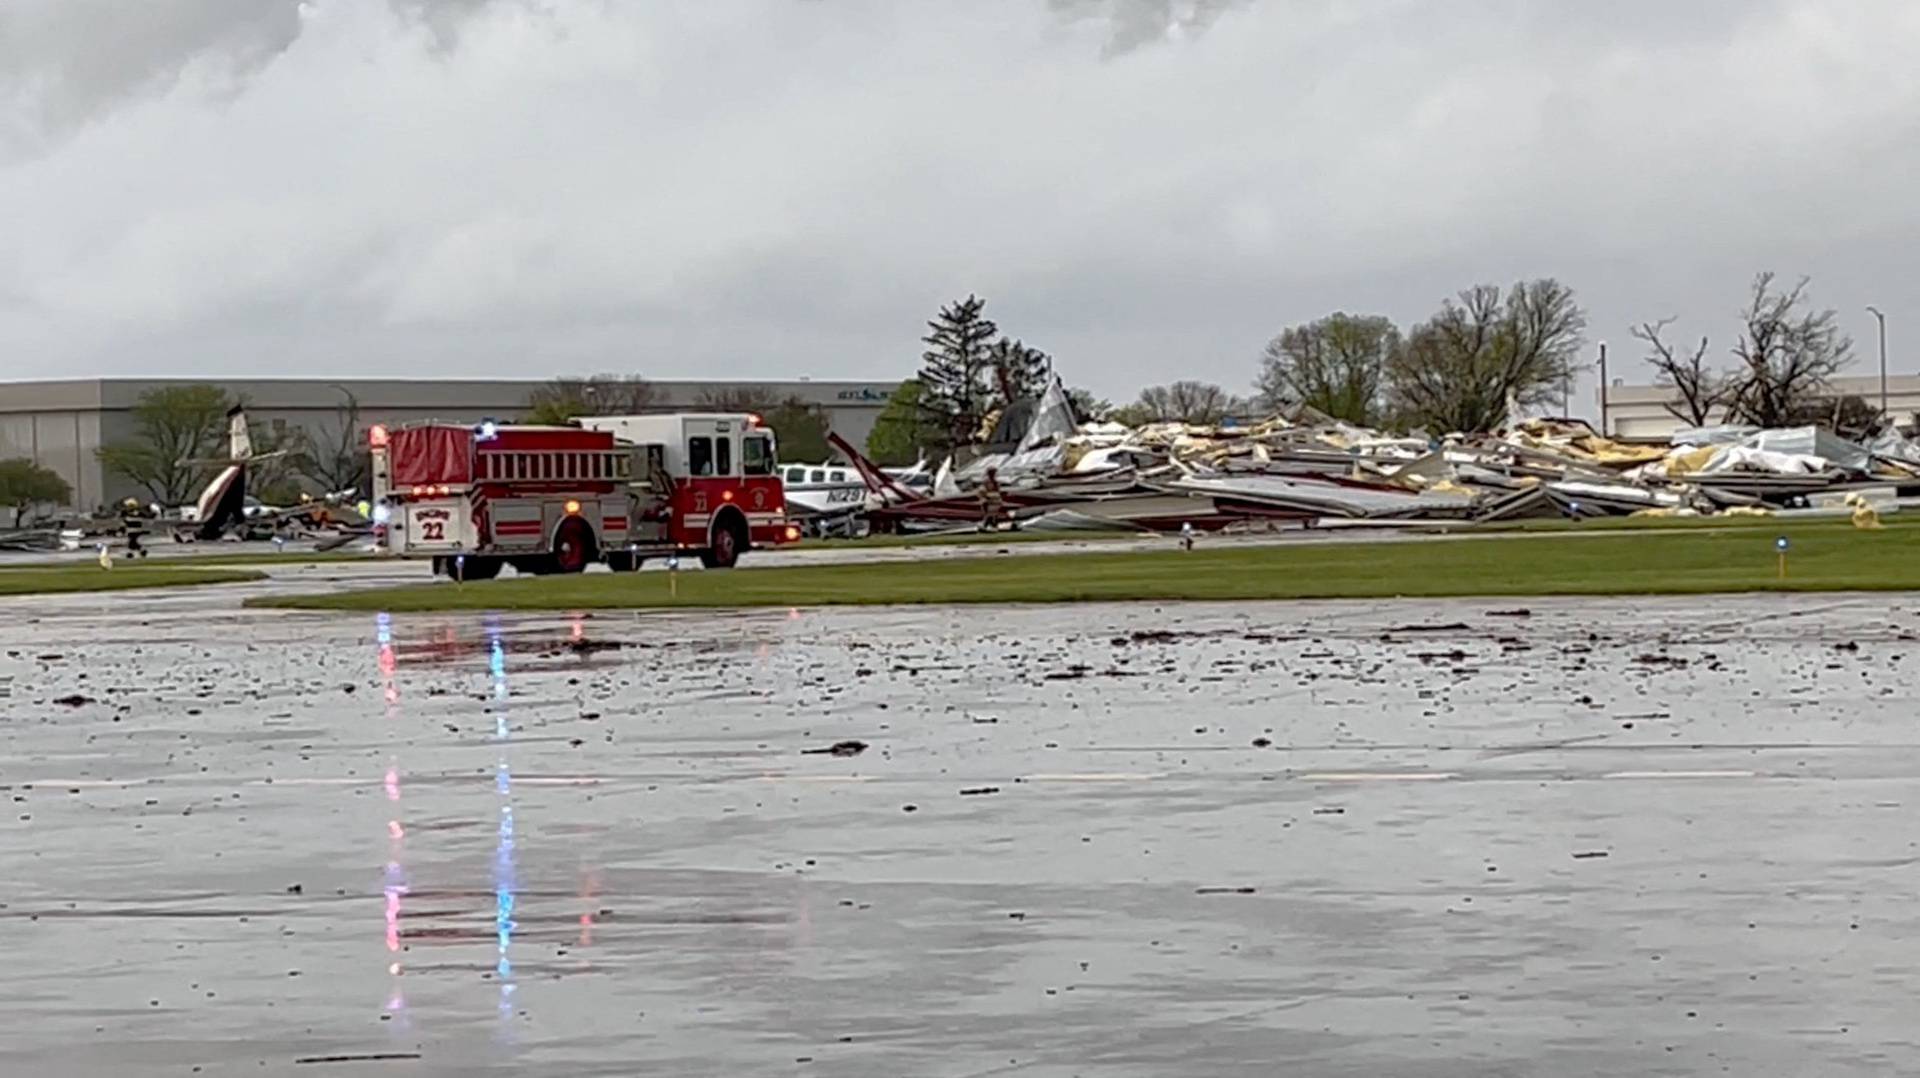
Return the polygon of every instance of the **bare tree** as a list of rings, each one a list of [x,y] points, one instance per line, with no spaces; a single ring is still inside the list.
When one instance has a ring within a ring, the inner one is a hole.
[[[1709,339],[1703,335],[1697,348],[1690,354],[1680,354],[1663,339],[1664,330],[1676,320],[1668,317],[1655,323],[1645,323],[1631,330],[1632,335],[1647,345],[1646,361],[1656,370],[1655,385],[1673,391],[1677,398],[1662,402],[1668,414],[1694,427],[1705,426],[1730,400],[1737,384],[1729,376],[1708,367],[1705,358],[1710,346]]]
[[[357,399],[351,392],[341,388],[343,399],[332,424],[302,430],[298,456],[299,465],[304,474],[320,483],[326,493],[355,489],[368,490],[369,452]]]
[[[1217,384],[1194,381],[1178,381],[1167,385],[1152,386],[1142,390],[1136,408],[1128,410],[1128,416],[1149,421],[1215,424],[1244,407],[1244,402],[1239,401]]]
[[[1266,345],[1261,372],[1256,380],[1257,402],[1264,411],[1277,411],[1289,405],[1304,404],[1330,416],[1359,424],[1371,423],[1378,413],[1386,365],[1404,347],[1399,329],[1386,317],[1337,313],[1311,323],[1288,328]]]
[[[697,395],[696,404],[700,409],[715,412],[763,412],[773,407],[779,399],[779,393],[770,386],[752,383],[735,383],[704,389]]]
[[[1775,274],[1766,271],[1755,278],[1747,307],[1743,313],[1743,331],[1732,352],[1740,361],[1731,392],[1729,414],[1737,421],[1764,427],[1790,425],[1798,418],[1819,412],[1818,402],[1828,394],[1830,379],[1852,361],[1852,340],[1841,330],[1835,309],[1813,312],[1807,308],[1807,278],[1803,278],[1790,290],[1775,288]]]
[[[552,379],[530,393],[524,418],[527,423],[564,424],[578,415],[626,415],[643,413],[651,409],[657,401],[657,388],[641,376],[604,373],[585,377],[564,377]]]
[[[1386,364],[1388,405],[1402,422],[1442,431],[1487,431],[1504,425],[1513,407],[1540,405],[1553,399],[1573,373],[1587,322],[1569,287],[1549,278],[1516,284],[1504,297],[1498,286],[1482,285],[1466,291],[1410,334],[1406,346]]]
[[[817,462],[826,460],[832,455],[826,438],[832,426],[825,408],[808,402],[796,394],[782,393],[770,386],[748,383],[742,383],[704,391],[698,397],[699,407],[713,411],[735,413],[758,413],[775,434],[778,452],[783,462]]]

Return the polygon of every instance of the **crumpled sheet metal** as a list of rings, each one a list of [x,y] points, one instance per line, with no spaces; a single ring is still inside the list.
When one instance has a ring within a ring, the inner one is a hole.
[[[1537,419],[1523,422],[1507,435],[1506,441],[1516,446],[1555,453],[1586,464],[1609,468],[1626,468],[1662,459],[1667,452],[1663,447],[1634,445],[1605,438],[1583,423]]]

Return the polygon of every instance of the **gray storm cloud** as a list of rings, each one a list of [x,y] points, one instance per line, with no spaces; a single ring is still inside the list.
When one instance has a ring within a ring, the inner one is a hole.
[[[235,88],[295,43],[303,27],[301,9],[313,0],[162,0],[130,3],[125,0],[9,0],[0,20],[0,102],[7,107],[6,126],[0,129],[0,154],[16,157],[32,154],[103,112],[147,94],[163,93],[193,64],[208,64]],[[387,0],[397,14],[429,29],[442,43],[454,40],[461,20],[487,5],[516,0]]]
[[[976,290],[1006,327],[1055,353],[1069,376],[1115,394],[1144,382],[1196,374],[1245,387],[1264,339],[1288,323],[1344,307],[1415,320],[1470,283],[1554,274],[1574,285],[1619,356],[1629,323],[1678,314],[1681,332],[1726,335],[1745,280],[1759,268],[1814,275],[1817,297],[1849,312],[1874,301],[1899,317],[1915,287],[1920,218],[1905,187],[1920,162],[1920,9],[1904,0],[1696,0],[1536,0],[975,0],[947,5],[870,0],[626,4],[599,0],[13,0],[0,6],[0,205],[0,376],[99,373],[420,373],[456,376],[625,367],[657,374],[900,376],[913,366],[919,322],[943,300]]]

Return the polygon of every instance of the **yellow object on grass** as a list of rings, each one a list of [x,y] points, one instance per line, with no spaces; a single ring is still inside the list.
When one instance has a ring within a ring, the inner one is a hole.
[[[1854,493],[1843,499],[1843,503],[1853,506],[1851,518],[1854,528],[1862,530],[1882,530],[1884,526],[1877,511],[1862,494]]]

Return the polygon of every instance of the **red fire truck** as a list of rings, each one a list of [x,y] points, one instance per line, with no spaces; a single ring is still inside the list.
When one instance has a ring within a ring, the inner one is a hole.
[[[688,553],[710,568],[729,568],[747,549],[797,542],[800,530],[788,523],[772,433],[754,415],[705,413],[581,418],[575,426],[467,425],[428,423],[370,430],[375,517],[384,524],[386,549],[400,556],[432,558],[436,574],[486,580],[508,565],[525,574],[576,573],[601,560],[617,571],[634,571],[649,557]]]

